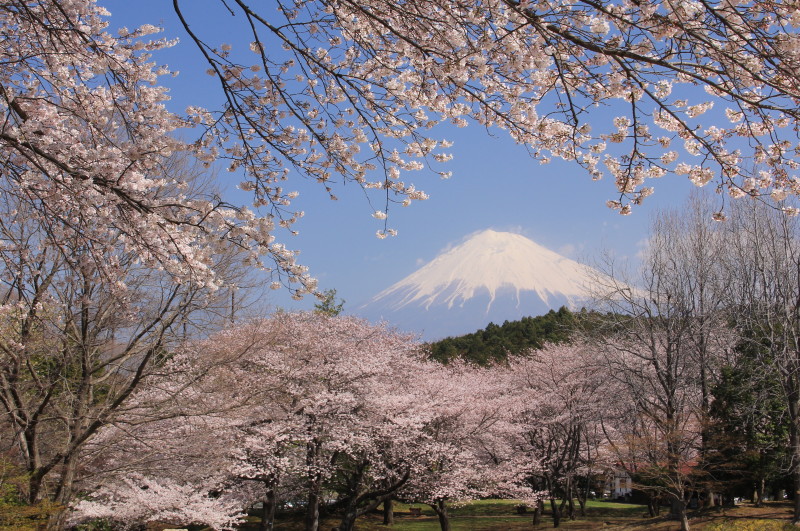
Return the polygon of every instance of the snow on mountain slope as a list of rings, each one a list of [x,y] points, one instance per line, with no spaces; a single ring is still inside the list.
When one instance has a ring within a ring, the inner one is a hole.
[[[469,333],[484,327],[490,322],[518,319],[527,315],[537,315],[564,305],[574,307],[588,299],[588,288],[596,277],[591,268],[557,254],[518,234],[485,230],[474,235],[463,243],[440,255],[423,267],[375,296],[359,313],[370,318],[383,318],[402,329],[420,332],[427,338],[437,338],[446,335]]]

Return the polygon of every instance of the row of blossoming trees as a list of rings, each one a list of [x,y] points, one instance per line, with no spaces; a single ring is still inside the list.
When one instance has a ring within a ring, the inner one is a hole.
[[[261,501],[263,525],[269,528],[279,502],[304,500],[307,530],[318,529],[321,509],[342,516],[341,529],[351,529],[358,515],[398,498],[431,504],[446,530],[448,504],[482,496],[511,497],[533,506],[538,519],[549,504],[555,523],[599,486],[588,481],[614,469],[627,472],[651,501],[653,512],[668,501],[687,529],[686,500],[718,491],[721,480],[766,480],[742,473],[745,468],[798,477],[791,463],[798,431],[797,274],[800,268],[796,227],[790,218],[757,202],[742,204],[725,224],[711,223],[709,205],[699,200],[681,214],[665,213],[656,219],[638,280],[618,275],[598,277],[599,303],[611,311],[588,313],[584,335],[487,368],[431,362],[426,347],[388,327],[320,313],[282,313],[212,332],[200,325],[229,320],[216,295],[175,283],[157,272],[125,264],[127,254],[108,254],[129,277],[125,287],[110,285],[86,250],[76,245],[66,257],[36,218],[22,216],[3,233],[20,246],[0,250],[4,268],[16,287],[4,314],[2,389],[4,451],[28,474],[20,491],[29,505],[49,499],[68,510],[71,521],[103,518],[127,525],[153,520],[227,527]],[[39,253],[19,253],[22,242],[42,241]],[[53,521],[62,526],[67,513],[59,512]],[[755,468],[742,457],[762,459]]]
[[[124,526],[150,520],[229,526],[260,501],[267,528],[281,500],[305,500],[307,529],[318,529],[320,509],[342,515],[341,529],[350,529],[358,515],[398,498],[431,504],[446,529],[448,504],[485,495],[522,499],[540,517],[547,503],[555,521],[599,487],[587,481],[614,469],[627,472],[650,499],[653,512],[668,501],[687,529],[686,502],[693,496],[720,492],[722,482],[764,483],[770,474],[798,476],[792,464],[798,436],[798,272],[800,268],[796,224],[758,202],[740,204],[725,224],[710,222],[709,204],[697,200],[683,213],[665,213],[656,219],[638,279],[618,274],[598,278],[598,303],[610,311],[589,313],[585,335],[488,368],[431,362],[426,347],[388,327],[321,313],[282,313],[209,333],[208,323],[229,322],[227,297],[173,282],[166,274],[133,265],[131,255],[104,250],[128,279],[124,287],[109,281],[85,247],[60,245],[39,219],[19,207],[15,224],[2,227],[6,240],[18,244],[0,250],[5,275],[13,282],[3,314],[1,391],[4,455],[26,473],[18,492],[27,504],[55,501],[54,526],[63,525],[68,512],[72,521],[106,517]],[[19,251],[36,241],[38,251]]]
[[[448,502],[492,494],[533,499],[535,493],[525,476],[538,466],[513,449],[523,443],[511,437],[519,405],[531,402],[520,394],[533,392],[527,385],[511,386],[511,371],[503,379],[499,369],[479,369],[458,365],[448,367],[425,359],[419,345],[408,337],[354,318],[328,316],[320,313],[280,314],[221,332],[176,354],[164,367],[164,377],[153,377],[138,395],[129,412],[98,438],[89,453],[103,487],[77,506],[78,516],[101,517],[128,523],[158,519],[185,523],[201,522],[224,528],[257,502],[262,502],[264,527],[272,521],[277,500],[305,500],[307,529],[318,529],[320,504],[336,504],[342,516],[341,529],[351,529],[357,516],[399,496],[432,504],[446,527]]]
[[[122,507],[152,507],[150,515],[181,520],[132,495],[185,492],[193,518],[218,524],[249,504],[243,493],[260,488],[265,503],[294,489],[308,500],[310,529],[315,526],[317,502],[335,491],[348,526],[359,511],[392,494],[432,500],[446,522],[444,501],[489,492],[555,496],[573,482],[574,471],[607,455],[636,473],[647,462],[652,484],[681,504],[689,483],[683,471],[712,455],[713,390],[721,381],[719,323],[734,324],[735,345],[743,338],[756,374],[766,359],[773,377],[752,391],[779,397],[789,417],[790,448],[800,453],[797,254],[791,226],[765,217],[733,224],[723,246],[700,234],[680,253],[661,252],[639,292],[609,281],[611,314],[603,340],[575,347],[580,365],[565,373],[570,349],[549,372],[523,364],[549,364],[545,354],[512,368],[484,370],[444,368],[423,362],[412,342],[356,321],[331,321],[289,333],[308,317],[284,317],[217,336],[220,312],[228,314],[224,287],[241,284],[235,265],[261,266],[275,287],[291,286],[298,295],[315,291],[317,285],[277,236],[301,218],[293,180],[306,176],[335,198],[338,184],[351,183],[380,202],[375,217],[385,220],[390,207],[426,198],[406,177],[412,172],[449,160],[448,143],[428,135],[435,123],[476,124],[504,130],[542,162],[554,157],[581,164],[592,178],[613,177],[618,195],[609,205],[624,214],[653,192],[648,179],[672,173],[702,185],[713,182],[724,197],[772,196],[785,213],[798,213],[798,84],[800,5],[769,0],[711,3],[692,0],[615,3],[493,0],[473,3],[449,0],[398,3],[390,0],[298,0],[262,10],[243,0],[219,3],[228,15],[239,15],[247,43],[224,44],[194,31],[192,3],[172,2],[175,16],[218,87],[221,104],[208,110],[201,101],[180,112],[167,109],[166,67],[156,67],[152,55],[176,43],[151,37],[158,28],[109,29],[108,12],[91,0],[5,0],[0,6],[0,281],[0,397],[3,457],[24,472],[15,486],[24,502],[70,506],[78,493],[95,494],[96,503],[80,505],[87,515],[108,503],[134,522]],[[226,165],[253,199],[249,207],[220,200],[182,160]],[[670,257],[698,257],[697,276],[670,276],[681,264]],[[739,406],[730,418],[751,418]],[[379,236],[395,232],[383,221]]]
[[[599,423],[611,392],[594,351],[579,345],[554,346],[503,367],[482,368],[428,361],[422,348],[408,337],[350,317],[333,317],[318,313],[282,313],[230,329],[179,350],[141,389],[125,412],[87,447],[85,486],[102,485],[74,507],[76,519],[103,518],[126,524],[156,520],[228,527],[248,509],[261,501],[263,526],[270,527],[279,500],[305,500],[307,529],[317,529],[321,503],[341,514],[341,529],[351,529],[357,516],[397,498],[430,504],[438,515],[443,529],[448,529],[447,504],[490,495],[522,499],[535,508],[543,498],[556,504],[568,493],[585,501],[586,493],[578,488],[577,477],[602,471]]]
[[[352,529],[357,516],[398,499],[430,504],[446,531],[448,504],[488,496],[519,499],[532,508],[537,522],[548,505],[555,524],[582,509],[591,491],[601,490],[608,471],[627,472],[656,514],[665,502],[688,530],[687,505],[692,497],[712,503],[716,495],[762,484],[766,474],[798,476],[791,464],[797,435],[795,321],[799,307],[780,297],[797,297],[796,274],[800,267],[796,226],[783,215],[754,202],[735,209],[728,224],[711,223],[708,202],[697,199],[683,212],[657,216],[637,282],[618,275],[598,278],[608,311],[583,314],[586,333],[489,367],[430,362],[427,347],[386,327],[322,313],[283,313],[224,330],[204,340],[184,343],[140,388],[124,411],[84,451],[84,490],[90,497],[74,505],[73,520],[101,518],[128,524],[150,520],[228,526],[261,501],[263,526],[269,528],[280,500],[304,500],[306,529],[318,529],[321,509],[341,516],[340,529]]]

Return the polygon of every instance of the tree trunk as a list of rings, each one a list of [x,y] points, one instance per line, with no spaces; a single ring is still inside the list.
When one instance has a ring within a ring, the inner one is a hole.
[[[676,519],[680,521],[681,531],[690,531],[690,529],[686,507],[686,502],[682,498],[675,496],[672,501],[672,516]]]
[[[446,501],[441,499],[437,500],[435,504],[430,504],[436,513],[439,521],[441,531],[450,531],[450,524],[447,512]]]
[[[402,487],[411,475],[409,470],[403,476],[391,482],[385,483],[381,490],[363,492],[365,472],[369,467],[369,460],[364,460],[355,467],[347,481],[348,486],[347,491],[348,496],[344,509],[343,518],[337,531],[350,531],[354,528],[356,519],[360,516],[377,509],[379,505],[383,504],[384,512],[384,519],[392,520],[392,498],[398,489]],[[388,510],[389,516],[385,515]]]
[[[68,512],[65,507],[61,507],[50,514],[45,528],[48,531],[60,531],[66,529]]]
[[[765,489],[765,479],[761,478],[758,482],[755,490],[754,491],[754,503],[756,507],[762,507],[764,499]]]
[[[589,493],[591,489],[591,482],[592,470],[590,467],[586,475],[583,487],[578,486],[575,490],[578,501],[579,507],[579,513],[582,518],[586,516],[585,508],[587,499],[589,498]]]
[[[690,526],[686,509],[685,503],[681,503],[682,509],[680,515],[681,531],[690,531]]]
[[[790,419],[790,447],[792,450],[792,462],[791,473],[793,480],[794,493],[793,500],[793,514],[792,523],[796,526],[800,526],[800,485],[800,466],[797,461],[800,456],[800,400],[797,395],[800,395],[800,387],[793,378],[789,378],[784,384],[788,397],[788,408]],[[761,492],[759,498],[763,501],[764,493],[763,478],[759,484]]]
[[[799,467],[796,461],[795,461],[793,478],[794,494],[793,498],[794,514],[792,522],[794,526],[800,526],[800,465]],[[795,454],[798,450],[795,446]]]
[[[360,501],[363,501],[360,494],[365,470],[368,466],[366,461],[361,461],[356,465],[346,481],[348,486],[347,491],[348,496],[347,503],[344,508],[343,516],[338,531],[352,531],[355,525],[355,522],[360,513],[359,509]],[[375,501],[373,509],[381,502]]]
[[[390,498],[383,502],[383,525],[388,526],[393,525],[394,521],[393,500]]]
[[[305,531],[319,531],[319,495],[315,492],[309,492],[307,502],[308,500],[305,517]]]
[[[354,528],[355,522],[358,516],[356,506],[353,504],[348,504],[340,524],[337,531],[352,531]]]
[[[650,494],[648,497],[648,512],[650,517],[654,517],[659,516],[660,512],[660,498],[654,494]]]
[[[544,502],[541,498],[537,500],[536,505],[533,516],[533,525],[536,526],[540,525],[544,510]]]
[[[570,496],[569,494],[568,501],[568,509],[569,519],[571,520],[575,520],[576,518],[574,499],[571,494]]]
[[[561,515],[561,510],[555,498],[551,496],[550,501],[552,511],[553,521],[553,527],[557,529],[560,525]]]
[[[75,459],[70,458],[65,461],[62,468],[62,474],[53,500],[60,505],[66,506],[70,503],[73,493],[73,488],[77,462]]]
[[[321,480],[318,473],[313,473],[308,482],[308,490],[307,505],[305,517],[305,531],[319,531],[319,512],[320,500]],[[318,457],[318,446],[316,442],[312,441],[307,444],[306,464],[312,469],[316,465]]]
[[[37,473],[29,474],[28,487],[27,500],[28,504],[33,505],[38,501],[39,497],[42,487],[43,479],[42,475]]]
[[[274,489],[268,487],[263,504],[261,518],[260,531],[272,531],[274,526],[274,521],[276,506],[276,498]]]
[[[792,450],[792,472],[794,492],[793,499],[793,514],[792,523],[796,526],[800,526],[800,462],[797,461],[800,459],[800,382],[791,376],[784,384],[788,397],[788,408],[790,419],[790,447]],[[761,496],[763,499],[764,493],[762,488]],[[800,356],[794,355],[795,360]]]
[[[58,505],[59,509],[50,514],[46,528],[49,531],[57,531],[65,528],[68,512],[66,509],[70,502],[73,494],[73,487],[77,465],[77,461],[72,457],[65,459],[61,469],[61,475],[55,493],[52,500]]]
[[[705,508],[713,508],[718,506],[717,502],[717,498],[715,492],[711,488],[707,488],[704,492],[705,498]]]

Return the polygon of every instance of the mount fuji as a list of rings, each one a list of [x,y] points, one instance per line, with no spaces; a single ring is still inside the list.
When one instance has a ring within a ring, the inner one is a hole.
[[[378,294],[356,312],[371,320],[384,320],[401,330],[420,333],[426,341],[473,332],[492,322],[499,323],[524,317],[540,315],[563,306],[575,309],[588,300],[591,286],[596,283],[599,273],[591,268],[560,255],[519,234],[486,230],[475,234],[459,245],[441,254],[429,263]]]

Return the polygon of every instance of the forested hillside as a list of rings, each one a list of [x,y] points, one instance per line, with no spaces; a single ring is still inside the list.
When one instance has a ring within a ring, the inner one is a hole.
[[[540,349],[547,343],[561,343],[570,339],[580,321],[580,316],[589,313],[584,310],[575,314],[565,307],[561,307],[558,311],[551,310],[547,314],[535,317],[525,317],[517,321],[505,321],[501,326],[490,322],[486,328],[463,336],[446,338],[431,344],[431,358],[444,363],[458,358],[481,365],[487,365],[507,360],[508,356],[522,353],[530,349]]]

